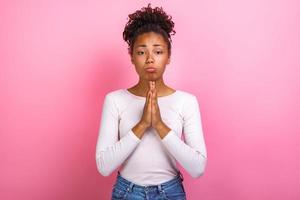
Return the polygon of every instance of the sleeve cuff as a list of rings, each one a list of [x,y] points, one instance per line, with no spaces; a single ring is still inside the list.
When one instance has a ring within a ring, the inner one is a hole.
[[[129,134],[132,139],[136,142],[140,142],[142,140],[136,136],[132,130],[130,130],[128,134]]]
[[[163,143],[168,143],[168,141],[173,140],[171,139],[178,136],[173,132],[175,131],[171,130],[170,130],[167,134],[162,140]]]

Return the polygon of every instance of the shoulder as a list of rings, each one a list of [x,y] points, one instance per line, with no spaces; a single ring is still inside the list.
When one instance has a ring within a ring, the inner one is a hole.
[[[181,112],[185,115],[189,113],[193,113],[199,110],[199,102],[196,94],[189,92],[190,91],[177,90],[178,95],[178,99],[177,100],[179,104],[180,102],[181,108]]]
[[[115,89],[117,90],[112,90],[107,92],[105,96],[105,98],[113,100],[118,99],[119,99],[119,98],[124,96],[124,89]]]
[[[192,93],[188,91],[180,90],[178,88],[177,93],[186,98],[192,98],[196,96]]]
[[[192,101],[193,101],[197,100],[197,96],[194,94],[188,91],[181,90],[177,90],[177,92],[179,99],[181,99],[184,101],[182,102],[188,103]]]
[[[134,102],[134,99],[130,98],[130,96],[125,90],[127,89],[115,89],[117,90],[112,90],[107,92],[105,96],[105,100],[103,101],[109,102],[109,104],[114,106],[116,109],[120,111],[127,107],[130,104]]]
[[[118,89],[116,90],[112,90],[107,92],[104,97],[104,101],[103,106],[105,109],[110,109],[116,116],[119,112],[120,106],[119,100],[122,99],[123,94],[124,96],[124,91],[122,89]]]

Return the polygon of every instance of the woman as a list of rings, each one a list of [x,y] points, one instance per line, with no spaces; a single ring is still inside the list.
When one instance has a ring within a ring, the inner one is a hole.
[[[176,165],[176,160],[194,178],[201,176],[206,166],[207,156],[201,122],[200,112],[196,96],[187,92],[173,89],[164,83],[163,76],[166,65],[170,63],[171,47],[171,34],[175,34],[173,21],[170,16],[165,13],[162,8],[153,8],[149,5],[131,14],[123,32],[123,38],[129,44],[128,48],[131,60],[139,77],[138,83],[129,89],[121,89],[110,92],[105,96],[99,133],[96,149],[96,160],[98,171],[104,176],[108,176],[120,166],[112,192],[112,199],[132,199],[136,200],[149,199],[187,199],[183,183],[183,177]],[[184,133],[184,141],[180,140],[182,132]]]

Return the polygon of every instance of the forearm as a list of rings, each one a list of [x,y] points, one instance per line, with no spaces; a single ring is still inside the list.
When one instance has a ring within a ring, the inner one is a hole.
[[[161,139],[163,139],[171,130],[164,122],[160,122],[154,127]]]
[[[187,170],[191,176],[195,178],[200,176],[204,173],[206,165],[207,159],[203,152],[201,152],[199,148],[195,149],[188,145],[177,136],[175,132],[171,131],[162,141],[165,146],[169,152],[181,165],[181,166]]]
[[[140,141],[134,134],[131,130],[128,134],[121,138],[118,142],[103,149],[99,148],[103,145],[96,146],[98,147],[96,151],[96,159],[98,171],[104,176],[107,176],[111,174],[115,169],[121,165],[124,161],[134,150],[138,145]]]
[[[137,123],[132,129],[132,132],[140,139],[141,139],[145,132],[147,128],[145,124],[142,122]]]

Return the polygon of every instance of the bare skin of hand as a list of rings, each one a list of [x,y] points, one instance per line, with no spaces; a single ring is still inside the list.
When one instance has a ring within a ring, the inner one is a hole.
[[[146,100],[144,108],[142,117],[141,118],[141,123],[143,124],[145,128],[151,127],[151,107],[152,103],[151,92],[150,84],[149,86],[149,90],[147,92]]]
[[[151,99],[150,86],[149,84],[149,88],[147,92],[146,101],[144,106],[143,113],[141,119],[132,129],[136,136],[141,139],[145,132],[148,127],[151,127],[151,103],[152,105]]]
[[[157,102],[157,91],[155,87],[155,82],[151,81],[150,82],[150,89],[151,105],[151,126],[156,129],[158,125],[159,125],[163,122],[162,121],[160,113],[160,110]]]
[[[142,117],[140,123],[142,127],[144,127],[143,131],[144,130],[149,127],[153,127],[157,132],[161,138],[164,138],[171,129],[163,123],[160,112],[157,99],[157,91],[155,87],[155,82],[151,81],[149,83],[149,90],[147,91],[146,102],[144,108]]]
[[[143,113],[141,120],[141,122],[146,128],[151,127],[155,128],[156,127],[162,122],[158,105],[157,100],[157,91],[155,87],[155,82],[151,81],[149,81],[149,89],[147,92],[146,100],[144,108]]]

